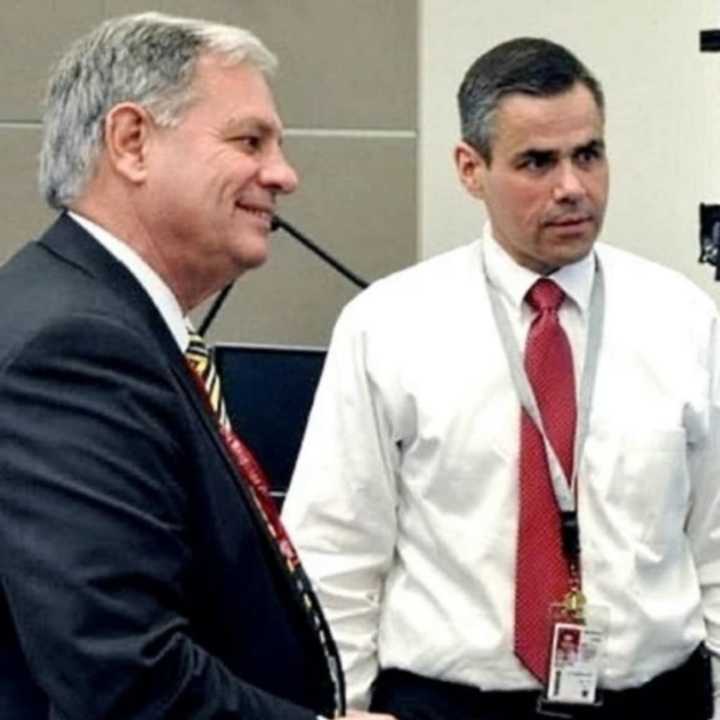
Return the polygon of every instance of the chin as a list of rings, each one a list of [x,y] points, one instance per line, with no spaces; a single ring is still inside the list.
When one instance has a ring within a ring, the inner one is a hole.
[[[252,236],[247,236],[235,243],[234,251],[234,257],[235,263],[241,270],[249,270],[259,267],[265,263],[269,256],[269,246],[268,237],[264,234],[261,238],[255,234]]]
[[[592,250],[594,244],[590,243],[591,244],[585,244],[579,248],[574,248],[569,252],[560,254],[558,255],[554,264],[558,267],[569,265],[580,261],[586,257]]]
[[[261,267],[268,260],[269,256],[268,252],[265,249],[265,251],[254,253],[253,254],[245,253],[237,259],[237,263],[238,267],[242,272],[255,269]]]

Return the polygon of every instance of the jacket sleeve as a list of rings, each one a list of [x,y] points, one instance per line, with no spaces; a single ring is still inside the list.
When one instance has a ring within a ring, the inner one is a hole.
[[[54,713],[65,720],[175,719],[314,720],[315,714],[251,687],[193,641],[187,617],[187,569],[192,552],[187,533],[188,497],[181,481],[186,460],[182,441],[192,430],[178,407],[178,393],[170,370],[147,352],[147,345],[136,332],[106,318],[88,315],[65,318],[16,347],[0,371],[0,577],[22,649],[37,683],[47,695]]]

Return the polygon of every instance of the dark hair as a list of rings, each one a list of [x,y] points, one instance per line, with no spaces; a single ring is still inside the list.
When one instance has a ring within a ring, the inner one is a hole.
[[[494,117],[503,98],[508,95],[518,93],[541,97],[558,95],[570,90],[577,82],[585,85],[591,93],[600,111],[604,112],[604,96],[600,84],[584,65],[569,51],[562,46],[542,38],[517,38],[498,45],[479,57],[467,71],[459,88],[458,95],[462,137],[478,151],[487,162],[491,162],[491,148],[494,131]]]

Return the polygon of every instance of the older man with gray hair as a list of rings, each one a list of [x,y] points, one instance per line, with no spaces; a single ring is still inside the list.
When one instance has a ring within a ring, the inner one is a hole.
[[[60,61],[50,81],[39,180],[47,202],[61,214],[40,240],[28,244],[0,270],[0,709],[2,720],[178,720],[182,719],[307,720],[344,713],[342,670],[321,610],[267,492],[262,471],[228,422],[210,352],[184,317],[209,295],[264,261],[277,197],[295,190],[298,178],[281,151],[282,128],[266,78],[276,63],[272,54],[249,31],[203,21],[150,13],[110,20],[77,42]]]

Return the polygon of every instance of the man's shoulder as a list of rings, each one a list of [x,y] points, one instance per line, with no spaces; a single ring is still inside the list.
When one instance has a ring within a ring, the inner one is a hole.
[[[164,358],[158,333],[153,331],[144,311],[83,269],[53,257],[43,245],[33,242],[26,246],[0,270],[0,364],[4,367],[21,359],[36,362],[43,354],[60,353],[66,355],[96,357],[108,363],[128,355],[136,355],[148,362]]]
[[[476,240],[421,260],[411,266],[390,275],[381,280],[376,284],[387,283],[421,283],[434,278],[441,280],[449,275],[453,276],[461,269],[465,269],[474,264],[479,268],[480,256],[480,241]]]
[[[114,317],[122,317],[123,304],[111,290],[99,283],[90,274],[71,264],[59,261],[39,242],[31,242],[23,248],[0,269],[0,325],[13,325],[15,320],[22,315],[23,321],[18,328],[30,333],[37,327],[51,325],[68,317],[86,314],[89,318],[107,315]],[[32,278],[42,278],[42,282],[34,282]]]
[[[629,251],[603,243],[597,243],[596,249],[603,268],[607,285],[611,292],[631,294],[633,306],[651,305],[655,307],[669,305],[679,308],[691,308],[711,314],[716,314],[716,305],[713,299],[686,276],[677,270]]]
[[[384,314],[395,309],[404,311],[409,308],[422,309],[432,307],[440,307],[449,301],[453,292],[463,292],[470,285],[478,285],[481,279],[480,252],[479,240],[420,261],[412,266],[405,268],[376,281],[367,289],[349,303],[348,308],[369,312],[376,309]]]

